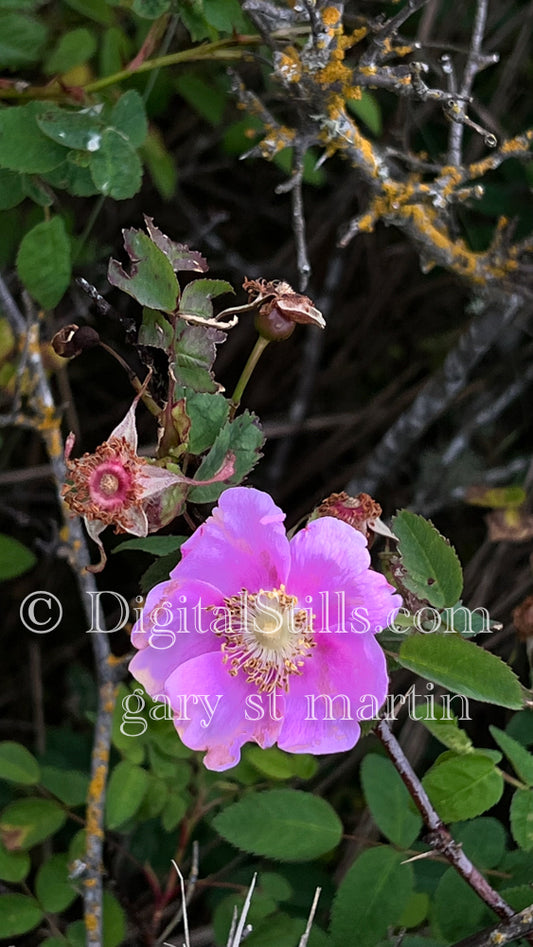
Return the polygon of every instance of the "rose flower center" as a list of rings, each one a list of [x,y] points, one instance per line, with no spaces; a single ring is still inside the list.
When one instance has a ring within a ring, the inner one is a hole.
[[[105,510],[116,509],[124,504],[128,496],[128,492],[133,485],[133,475],[121,463],[114,461],[108,461],[100,464],[90,473],[89,482],[89,491],[91,500]]]
[[[222,652],[230,674],[235,677],[241,667],[247,676],[246,681],[255,685],[260,692],[273,692],[277,687],[288,691],[290,675],[301,675],[304,664],[304,658],[309,656],[316,643],[313,639],[312,615],[305,609],[297,609],[297,598],[287,594],[283,585],[279,589],[249,594],[244,588],[240,595],[228,597],[224,600],[227,612],[225,629],[216,633],[223,636]]]

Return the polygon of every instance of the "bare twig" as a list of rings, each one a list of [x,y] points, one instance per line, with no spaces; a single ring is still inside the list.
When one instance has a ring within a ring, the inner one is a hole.
[[[457,117],[451,116],[452,120],[449,134],[448,157],[448,163],[457,167],[462,164],[462,145],[465,111],[465,104],[469,99],[476,74],[480,68],[481,48],[485,30],[487,16],[488,0],[478,0],[474,24],[469,51],[457,100]]]

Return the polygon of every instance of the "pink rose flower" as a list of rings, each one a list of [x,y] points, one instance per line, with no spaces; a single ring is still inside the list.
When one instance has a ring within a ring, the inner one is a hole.
[[[283,526],[284,514],[267,494],[251,488],[227,488],[211,516],[182,547],[182,558],[167,580],[152,589],[131,635],[138,652],[130,662],[130,671],[152,698],[165,702],[172,710],[175,726],[186,746],[207,752],[203,761],[208,769],[225,770],[239,762],[241,746],[250,740],[266,748],[276,743],[283,751],[322,754],[350,750],[360,736],[359,720],[375,717],[387,694],[388,682],[385,655],[373,636],[393,620],[402,601],[382,575],[372,570],[364,536],[345,522],[328,516],[312,521],[289,541]]]

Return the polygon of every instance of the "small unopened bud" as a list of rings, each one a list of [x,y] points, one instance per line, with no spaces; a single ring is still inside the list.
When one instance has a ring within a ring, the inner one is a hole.
[[[72,358],[81,354],[84,350],[92,348],[96,346],[100,343],[100,338],[98,332],[89,326],[78,327],[75,323],[65,326],[54,335],[51,343],[53,348],[57,355],[66,358]]]

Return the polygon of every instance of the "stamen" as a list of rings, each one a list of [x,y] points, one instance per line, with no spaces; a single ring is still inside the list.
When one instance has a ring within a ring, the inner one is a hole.
[[[278,688],[288,691],[291,675],[301,675],[305,663],[316,643],[313,636],[313,616],[305,609],[297,609],[297,598],[286,593],[285,586],[269,591],[261,590],[256,594],[247,593],[244,588],[240,595],[228,597],[224,600],[227,612],[226,628],[215,631],[224,638],[221,648],[231,676],[236,676],[241,668],[247,676],[246,681],[255,685],[259,691],[269,693]]]

